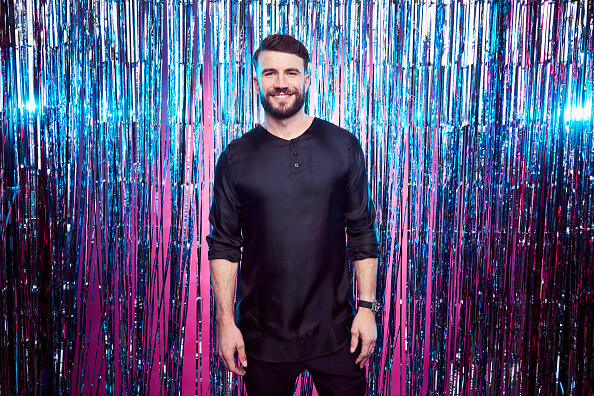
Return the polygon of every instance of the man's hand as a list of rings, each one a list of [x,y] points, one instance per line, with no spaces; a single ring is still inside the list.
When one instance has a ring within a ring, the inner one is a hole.
[[[355,363],[360,365],[360,368],[363,368],[375,348],[375,344],[377,337],[377,331],[374,312],[366,308],[359,308],[358,312],[353,320],[351,328],[351,337],[350,352],[353,353],[357,347],[360,337],[362,341],[362,346],[360,355],[356,359]]]
[[[218,338],[219,354],[228,370],[238,375],[243,376],[246,372],[244,368],[247,367],[247,360],[243,337],[239,329],[231,319],[230,321],[218,322]],[[235,352],[237,351],[242,367],[238,365],[235,359]]]

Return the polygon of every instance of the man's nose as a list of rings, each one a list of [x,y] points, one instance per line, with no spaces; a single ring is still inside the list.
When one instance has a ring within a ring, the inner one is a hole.
[[[283,88],[287,87],[287,80],[285,76],[281,73],[279,73],[276,78],[274,82],[275,89],[276,88]]]

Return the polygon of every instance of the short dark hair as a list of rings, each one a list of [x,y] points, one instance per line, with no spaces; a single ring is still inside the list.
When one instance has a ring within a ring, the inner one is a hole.
[[[294,54],[302,58],[304,62],[304,70],[308,70],[308,65],[310,61],[310,55],[304,44],[292,36],[285,34],[274,34],[268,36],[263,40],[258,48],[253,55],[252,60],[254,67],[258,64],[258,57],[262,51],[268,50],[269,51],[275,51]]]

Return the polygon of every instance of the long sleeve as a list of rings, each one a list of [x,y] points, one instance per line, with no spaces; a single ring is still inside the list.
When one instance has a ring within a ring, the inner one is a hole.
[[[349,253],[352,260],[361,260],[367,258],[377,258],[379,254],[379,246],[375,224],[375,207],[372,199],[367,177],[364,155],[360,143],[354,135],[351,149],[351,166],[349,170],[346,188],[346,204],[345,215],[347,231],[347,241]]]
[[[211,233],[205,237],[209,247],[208,255],[208,259],[224,258],[234,262],[239,262],[241,257],[241,247],[243,242],[241,233],[240,210],[240,203],[233,182],[231,172],[229,166],[229,146],[220,155],[215,168],[214,193],[209,215],[209,220],[212,227]]]

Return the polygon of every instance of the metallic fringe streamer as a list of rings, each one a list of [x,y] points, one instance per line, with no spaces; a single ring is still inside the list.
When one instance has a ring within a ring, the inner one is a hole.
[[[359,137],[366,154],[382,243],[377,290],[386,307],[378,318],[379,342],[368,369],[368,395],[428,394],[587,394],[594,386],[593,248],[594,236],[594,7],[589,1],[291,1],[171,0],[160,1],[112,0],[63,1],[11,0],[0,3],[0,236],[1,349],[0,394],[245,394],[242,380],[228,374],[217,356],[216,331],[204,237],[209,231],[208,217],[215,160],[227,144],[264,117],[252,89],[251,54],[268,33],[291,33],[306,44],[312,56],[308,112],[341,125]],[[305,372],[297,382],[297,394],[312,395],[312,380]]]

